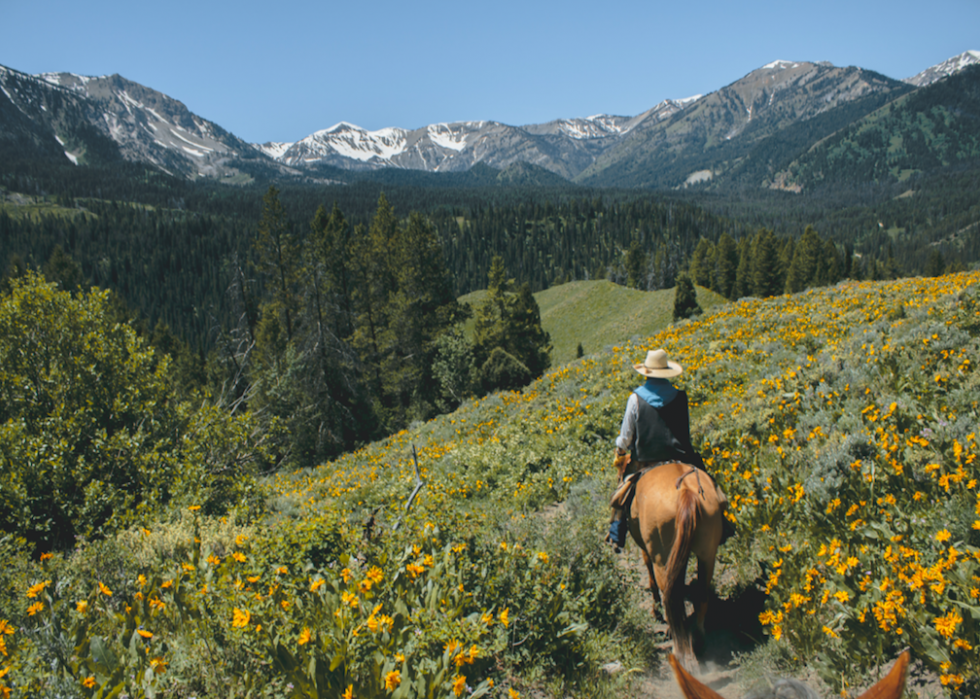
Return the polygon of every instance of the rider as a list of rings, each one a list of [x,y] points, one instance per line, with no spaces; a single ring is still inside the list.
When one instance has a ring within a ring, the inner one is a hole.
[[[619,436],[616,440],[616,456],[623,457],[632,447],[633,455],[631,460],[636,470],[663,462],[678,461],[705,470],[703,460],[691,444],[687,392],[675,389],[668,379],[680,375],[683,371],[681,365],[669,360],[667,352],[662,349],[648,351],[644,363],[633,365],[636,371],[646,377],[646,381],[629,396]],[[627,531],[625,508],[615,507],[608,539],[617,551],[624,545]],[[733,533],[733,526],[723,515],[723,542]],[[715,483],[718,501],[723,513],[727,505],[727,498]]]

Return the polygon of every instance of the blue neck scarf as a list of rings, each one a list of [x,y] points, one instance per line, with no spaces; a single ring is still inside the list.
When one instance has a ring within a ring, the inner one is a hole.
[[[659,409],[670,403],[676,396],[678,392],[670,383],[667,379],[655,378],[648,378],[644,384],[635,390],[635,393],[642,398],[653,407]]]

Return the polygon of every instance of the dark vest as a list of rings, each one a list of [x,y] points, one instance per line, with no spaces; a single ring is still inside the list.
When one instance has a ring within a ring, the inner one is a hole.
[[[678,391],[677,395],[666,405],[658,409],[653,407],[641,396],[637,395],[638,415],[634,445],[635,459],[639,462],[659,462],[675,460],[700,465],[700,460],[695,453],[690,443],[688,405],[686,392]]]

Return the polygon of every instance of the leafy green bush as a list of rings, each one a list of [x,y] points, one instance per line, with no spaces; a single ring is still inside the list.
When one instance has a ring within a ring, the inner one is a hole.
[[[169,379],[169,357],[157,358],[130,325],[114,322],[108,292],[96,290],[74,296],[30,274],[10,281],[11,291],[0,299],[0,453],[4,454],[0,492],[0,528],[24,537],[39,551],[70,548],[78,535],[89,538],[105,535],[148,517],[171,502],[203,505],[210,512],[221,512],[254,498],[254,471],[264,437],[256,434],[249,416],[233,417],[207,406],[197,409],[176,400]]]

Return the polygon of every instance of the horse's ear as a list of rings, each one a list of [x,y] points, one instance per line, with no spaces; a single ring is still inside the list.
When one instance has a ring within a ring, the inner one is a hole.
[[[677,681],[686,699],[723,699],[721,695],[697,680],[684,669],[673,654],[670,654],[668,659],[673,670]]]
[[[906,650],[901,654],[888,674],[878,682],[862,694],[858,699],[899,699],[903,694],[906,682],[907,670],[910,658],[909,650]]]

